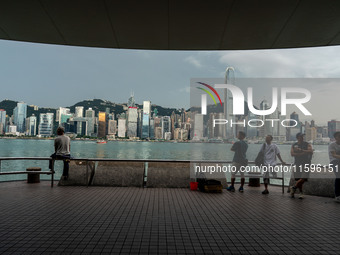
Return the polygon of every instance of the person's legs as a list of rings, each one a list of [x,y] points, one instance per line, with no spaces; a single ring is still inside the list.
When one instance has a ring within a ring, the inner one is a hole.
[[[243,189],[245,181],[245,177],[244,170],[246,169],[241,169],[241,167],[244,167],[240,164],[238,167],[238,171],[240,172],[241,176],[241,184],[239,188],[239,192],[243,192],[244,191],[244,187]]]
[[[243,176],[241,179],[241,187],[243,188],[245,182],[245,178]]]
[[[268,169],[267,169],[263,167],[262,166],[263,178],[263,184],[264,182],[265,190],[261,193],[263,194],[267,194],[269,193],[268,189],[269,179],[269,174]]]
[[[339,177],[335,179],[335,197],[340,197],[340,175]]]
[[[52,169],[53,164],[56,157],[56,154],[54,153],[50,156],[51,158],[49,161],[49,169]]]
[[[232,177],[231,180],[231,186],[235,187],[234,186],[235,182],[235,177]]]
[[[227,188],[228,191],[230,191],[234,192],[235,190],[234,186],[235,180],[235,174],[232,174],[231,181],[231,185],[228,187]]]
[[[238,164],[237,163],[233,163],[231,173],[231,185],[226,189],[229,191],[235,191],[234,185],[235,183],[235,176],[236,174],[239,170]]]
[[[68,177],[69,167],[69,163],[67,159],[63,159],[63,165],[64,163],[63,172],[63,176]]]
[[[239,192],[243,192],[244,190],[243,185],[244,187],[245,179],[244,177],[241,177],[241,184],[239,188]]]
[[[303,191],[303,185],[305,182],[307,180],[302,178],[299,184],[299,191],[300,189],[299,199],[303,199],[304,198]]]
[[[300,179],[295,178],[294,182],[293,183],[295,182],[295,184],[293,184],[290,188],[290,194],[291,198],[294,198],[294,195],[297,189],[297,184]]]
[[[64,166],[63,169],[63,177],[64,175],[67,179],[68,178],[69,170],[69,163],[70,155],[63,155],[62,157]]]
[[[263,181],[265,188],[265,190],[261,193],[264,194],[268,194],[269,193],[268,190],[269,178],[265,177],[264,179],[263,177]]]
[[[339,165],[340,161],[338,160],[334,160],[330,163],[333,167],[333,170],[335,174],[334,191],[335,189],[335,198],[340,197],[340,178]]]
[[[303,198],[303,184],[305,181],[304,177],[299,179],[298,178],[294,186],[291,187],[290,192],[292,198],[294,198],[294,195],[297,189],[301,190],[300,191],[300,195],[299,197],[300,199]]]
[[[298,180],[295,185],[296,188],[300,188],[299,189],[301,192],[302,190],[303,183],[306,181],[302,178]]]

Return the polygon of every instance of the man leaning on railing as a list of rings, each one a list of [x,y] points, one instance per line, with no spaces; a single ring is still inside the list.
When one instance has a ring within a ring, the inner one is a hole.
[[[52,165],[54,160],[57,159],[63,160],[64,167],[63,168],[63,174],[62,179],[67,180],[68,178],[69,167],[70,151],[70,139],[67,135],[66,137],[65,134],[64,128],[60,127],[58,127],[57,132],[58,137],[56,138],[54,142],[55,152],[50,157],[52,158],[49,163],[49,168],[52,169]]]
[[[265,139],[265,143],[263,145],[261,149],[263,152],[263,164],[262,169],[264,169],[264,167],[267,167],[267,171],[264,171],[264,176],[263,180],[265,188],[265,190],[261,193],[264,194],[269,194],[268,186],[270,179],[270,173],[276,177],[276,173],[275,171],[271,171],[269,170],[269,166],[274,167],[271,169],[274,169],[277,164],[277,157],[281,162],[282,164],[286,164],[285,163],[281,157],[279,148],[276,144],[272,143],[273,137],[272,135],[267,135]]]

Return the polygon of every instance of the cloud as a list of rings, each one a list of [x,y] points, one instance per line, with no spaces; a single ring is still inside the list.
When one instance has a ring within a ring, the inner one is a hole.
[[[222,64],[234,67],[238,75],[245,77],[262,77],[285,78],[319,78],[340,77],[340,47],[334,47],[305,48],[295,49],[262,50],[242,51],[236,51],[220,52],[218,61]]]
[[[187,62],[193,65],[197,68],[201,68],[204,66],[201,64],[201,60],[200,62],[196,57],[192,56],[189,56],[184,59],[185,61],[186,62]]]

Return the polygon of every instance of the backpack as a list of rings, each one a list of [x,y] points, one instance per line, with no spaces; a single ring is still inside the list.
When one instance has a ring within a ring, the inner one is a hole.
[[[223,187],[220,181],[212,179],[206,179],[206,178],[204,174],[201,174],[197,179],[198,185],[198,189],[202,192],[216,192],[221,193],[223,189]]]

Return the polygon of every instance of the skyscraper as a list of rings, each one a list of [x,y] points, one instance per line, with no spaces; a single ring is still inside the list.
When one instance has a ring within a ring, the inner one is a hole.
[[[108,123],[108,135],[115,135],[116,133],[116,121],[114,120],[109,120]]]
[[[0,130],[0,134],[4,134],[2,133],[6,132],[6,111],[4,109],[0,109],[0,123],[1,127]]]
[[[84,107],[82,106],[76,106],[75,109],[75,117],[83,117],[84,111]]]
[[[230,124],[231,120],[234,124],[235,122],[235,116],[231,113],[233,113],[233,98],[231,93],[228,89],[224,89],[224,112],[225,118]],[[227,67],[225,74],[225,84],[230,84],[235,85],[234,67]],[[236,137],[235,132],[235,128],[230,126],[231,125],[226,125],[226,139],[233,139]]]
[[[37,122],[37,117],[33,115],[27,118],[26,119],[26,135],[32,136],[36,136]]]
[[[209,116],[207,128],[207,135],[209,139],[211,139],[215,137],[215,133],[214,130],[215,132],[213,125],[216,113],[209,113]]]
[[[149,138],[150,136],[150,121],[151,105],[151,101],[143,101],[143,111],[142,128],[142,138]]]
[[[137,137],[137,124],[138,118],[137,107],[133,107],[131,105],[128,109],[128,115],[127,132],[127,136],[130,137]]]
[[[165,138],[165,133],[171,132],[171,120],[170,116],[165,116],[161,118],[162,138]]]
[[[59,124],[62,125],[64,123],[66,123],[70,121],[70,119],[74,116],[70,113],[68,114],[61,114],[60,119],[60,120]]]
[[[90,108],[89,109],[85,111],[85,118],[86,118],[88,122],[87,129],[87,135],[90,136],[94,136],[94,132],[95,118],[95,111]]]
[[[70,114],[70,110],[69,108],[59,107],[59,109],[57,109],[56,114],[56,122],[59,122],[60,125],[62,122],[61,117],[62,119],[62,115],[66,115]]]
[[[106,112],[99,112],[98,118],[99,122],[98,127],[98,137],[100,137],[104,138],[106,136],[107,132],[107,116]]]
[[[258,129],[257,127],[253,127],[248,125],[246,125],[246,132],[247,138],[251,138],[250,139],[254,138],[258,136]],[[254,114],[250,111],[248,111],[248,115],[246,117],[246,122],[247,124],[249,120],[254,119],[259,119],[259,117]]]
[[[56,112],[56,122],[60,122],[58,123],[61,124],[61,115],[63,114],[67,115],[65,114],[70,114],[70,110],[69,108],[59,107],[59,108]]]
[[[194,117],[194,133],[193,140],[200,140],[204,137],[203,132],[203,115],[201,114],[196,114]]]
[[[53,122],[54,114],[52,113],[41,113],[40,116],[40,118],[38,132],[40,136],[48,137],[52,135],[53,133]]]
[[[222,139],[224,134],[225,134],[226,131],[225,130],[227,126],[228,125],[215,125],[214,132],[214,136],[212,137]],[[215,118],[218,119],[223,119],[223,113],[216,113],[216,114]]]
[[[328,134],[329,138],[334,139],[333,136],[335,132],[339,132],[340,130],[340,121],[334,120],[330,120],[332,121],[328,121]]]
[[[120,118],[118,120],[118,137],[125,137],[126,135],[126,119]]]
[[[132,92],[131,95],[129,99],[128,100],[127,106],[130,107],[135,107],[135,102],[134,95]]]
[[[13,111],[14,119],[14,123],[17,127],[17,132],[24,133],[25,131],[25,120],[27,116],[27,104],[22,102],[18,102],[16,107],[15,107]]]
[[[154,139],[155,137],[154,123],[154,119],[151,118],[150,121],[150,139]]]
[[[70,131],[77,134],[78,135],[84,136],[88,134],[88,122],[87,118],[81,117],[73,117],[71,121],[70,122],[71,126],[71,130]]]
[[[308,129],[307,127],[305,131],[306,135],[306,141],[308,142],[312,142],[317,139],[317,131],[316,127],[308,127]]]
[[[88,110],[86,110],[85,115],[85,117],[92,118],[96,117],[95,116],[95,112],[92,108],[88,108]]]
[[[295,120],[298,122],[299,122],[299,115],[295,112],[293,112],[292,114],[291,112],[290,119]],[[295,125],[295,122],[293,121],[292,120],[290,124],[291,126]]]

